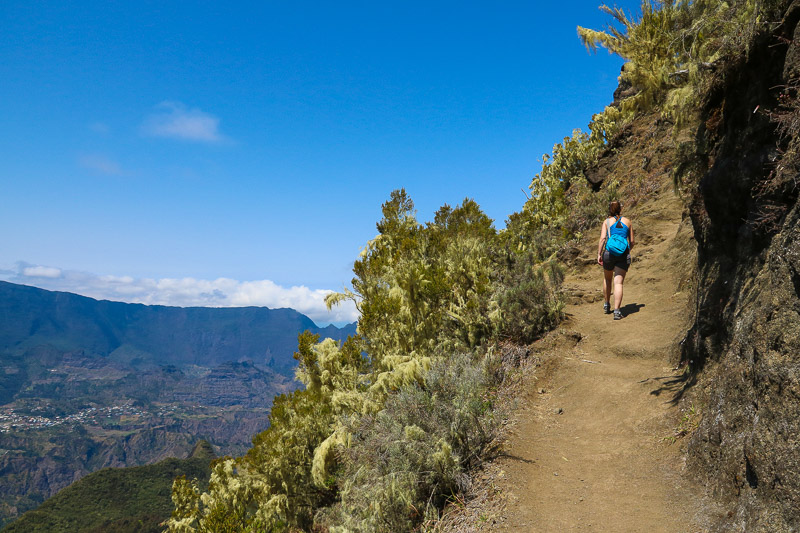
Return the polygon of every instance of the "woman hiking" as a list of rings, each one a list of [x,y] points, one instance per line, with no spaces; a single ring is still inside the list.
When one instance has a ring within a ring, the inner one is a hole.
[[[610,302],[611,289],[613,279],[614,295],[614,320],[619,320],[623,317],[620,308],[623,296],[623,287],[624,279],[631,262],[630,252],[635,243],[634,234],[629,218],[621,216],[621,205],[619,201],[611,201],[609,207],[609,215],[602,225],[598,250],[597,262],[604,267],[603,293],[605,302],[603,308],[606,314],[611,313]]]

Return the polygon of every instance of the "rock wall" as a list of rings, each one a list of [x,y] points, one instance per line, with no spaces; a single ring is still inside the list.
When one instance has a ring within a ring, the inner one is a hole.
[[[788,1],[784,19],[771,33],[760,38],[747,57],[718,76],[703,110],[703,122],[695,140],[699,149],[694,159],[701,176],[689,208],[698,246],[697,283],[693,325],[684,341],[682,358],[689,366],[704,418],[689,444],[689,465],[728,510],[718,526],[721,531],[800,531],[800,205],[797,198],[800,191],[800,141],[781,134],[775,118],[782,112],[779,97],[800,70],[800,3]]]

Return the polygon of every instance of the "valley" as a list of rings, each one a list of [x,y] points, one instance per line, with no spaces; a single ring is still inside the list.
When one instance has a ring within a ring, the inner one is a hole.
[[[147,465],[172,457],[186,457],[200,440],[208,441],[217,455],[238,455],[250,447],[252,436],[268,428],[268,415],[274,396],[295,391],[293,352],[297,345],[297,335],[306,330],[343,340],[355,326],[318,328],[310,319],[290,309],[245,308],[231,309],[153,307],[104,301],[0,282],[0,527],[86,475],[103,468]]]

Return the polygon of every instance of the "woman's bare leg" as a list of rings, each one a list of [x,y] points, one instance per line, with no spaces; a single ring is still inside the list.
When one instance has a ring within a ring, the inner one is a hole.
[[[623,284],[626,273],[627,272],[615,266],[614,273],[614,302],[615,304],[614,309],[616,310],[620,309],[623,297]]]
[[[614,271],[612,270],[604,270],[603,289],[604,298],[606,303],[610,302],[611,291],[612,287],[612,278]]]

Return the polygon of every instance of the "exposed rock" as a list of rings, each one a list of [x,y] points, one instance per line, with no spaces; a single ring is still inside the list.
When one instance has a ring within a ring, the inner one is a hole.
[[[640,92],[637,88],[633,87],[631,83],[622,78],[622,74],[625,68],[624,64],[620,71],[619,84],[613,95],[613,101],[610,105],[614,107],[619,107],[623,99],[634,96]]]
[[[690,208],[698,246],[698,267],[695,321],[685,340],[682,359],[689,363],[704,398],[703,419],[689,446],[690,468],[704,479],[714,494],[729,504],[731,511],[719,526],[721,531],[736,530],[758,532],[800,530],[800,310],[800,207],[798,203],[799,139],[782,139],[768,113],[753,113],[753,109],[774,108],[778,90],[787,84],[786,76],[800,71],[800,52],[787,39],[796,35],[800,9],[795,1],[778,31],[783,39],[767,36],[751,50],[749,58],[721,76],[709,99],[699,137],[708,150],[697,156],[706,169]],[[786,153],[775,172],[776,146]]]
[[[594,191],[599,191],[600,187],[606,178],[614,175],[614,158],[610,157],[629,142],[641,142],[641,139],[634,136],[633,125],[629,124],[621,129],[609,142],[602,154],[598,157],[598,161],[584,170],[584,175],[586,179],[592,187]]]

